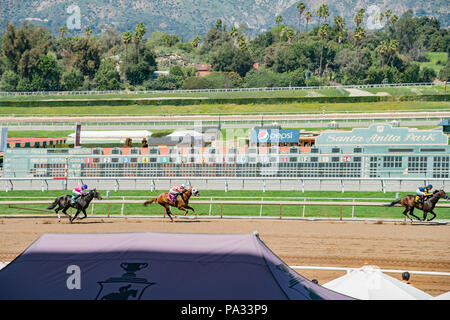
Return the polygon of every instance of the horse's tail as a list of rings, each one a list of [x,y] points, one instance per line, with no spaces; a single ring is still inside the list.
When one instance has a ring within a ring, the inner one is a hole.
[[[391,207],[397,204],[401,203],[401,200],[397,200],[395,201],[394,201],[389,204],[384,205],[384,206]]]
[[[143,204],[145,206],[146,206],[155,202],[156,202],[158,197],[154,197],[153,199],[145,201]]]
[[[56,198],[54,202],[48,207],[47,208],[48,210],[52,209],[56,207],[58,203],[59,198],[60,197]]]

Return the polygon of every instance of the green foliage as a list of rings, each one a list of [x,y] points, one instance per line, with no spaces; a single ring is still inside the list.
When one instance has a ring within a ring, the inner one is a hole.
[[[226,88],[234,88],[241,87],[243,83],[242,79],[237,73],[233,72],[214,72],[204,77],[211,85],[213,89]]]
[[[155,31],[146,40],[147,27],[145,22],[126,24],[126,29],[134,30],[121,34],[115,28],[107,27],[100,34],[95,26],[85,28],[84,32],[76,36],[61,23],[57,28],[49,27],[56,36],[52,36],[45,28],[26,23],[17,27],[12,24],[6,24],[0,42],[0,89],[8,91],[21,90],[69,90],[114,89],[123,87],[129,90],[137,90],[144,88],[161,90],[185,87],[200,88],[217,88],[295,86],[332,84],[387,83],[432,81],[437,77],[444,81],[449,68],[446,55],[449,50],[450,31],[442,27],[436,18],[414,16],[410,10],[398,17],[388,9],[380,17],[385,24],[385,28],[377,31],[365,31],[364,10],[336,14],[336,8],[325,4],[313,11],[305,4],[298,3],[291,13],[284,12],[275,19],[271,18],[271,24],[264,33],[258,34],[243,25],[228,28],[223,20],[215,18],[198,28],[210,27],[202,34],[197,32],[184,43],[184,38],[171,29],[170,33]],[[209,64],[214,72],[200,80],[195,78],[195,64]],[[165,56],[159,68],[171,67],[169,75],[152,79],[153,72],[158,69],[156,52]],[[318,24],[312,21],[314,28],[307,32],[309,22],[314,13]],[[110,62],[112,58],[121,70],[115,70]],[[253,62],[259,62],[259,71],[252,68]],[[150,30],[157,30],[154,24],[147,23]],[[297,28],[292,28],[292,16]]]
[[[211,83],[206,79],[203,77],[197,77],[193,76],[195,77],[190,77],[185,80],[183,85],[182,88],[185,89],[189,90],[194,89],[210,89],[213,87]]]
[[[13,71],[9,70],[5,72],[4,72],[1,79],[0,86],[0,91],[9,92],[13,92],[17,91],[17,87],[20,80],[20,77]]]
[[[253,62],[249,52],[247,50],[243,51],[237,48],[230,43],[226,42],[220,46],[211,53],[211,60],[212,68],[217,71],[228,72],[234,72],[238,73],[242,77],[244,77],[248,71],[252,68]]]
[[[94,81],[96,84],[96,90],[117,90],[121,88],[120,80],[120,76],[117,70],[115,61],[110,59],[104,59],[101,63],[97,72],[95,76]]]
[[[70,91],[76,91],[80,89],[83,86],[84,78],[81,72],[74,68],[73,68],[66,70],[61,76],[61,83],[60,81],[61,90]]]
[[[91,80],[94,77],[97,70],[100,65],[101,59],[101,51],[99,43],[93,39],[89,38],[80,38],[76,41],[71,43],[71,48],[70,48],[73,53],[74,58],[73,65],[76,68],[81,71],[84,76],[88,76]]]
[[[122,72],[126,75],[127,80],[133,85],[141,85],[145,81],[150,79],[157,67],[156,58],[155,53],[147,46],[140,46],[139,48],[135,48],[129,55],[129,60],[123,64]]]
[[[168,75],[161,75],[159,76],[155,79],[150,80],[144,83],[145,88],[148,90],[176,90],[181,88],[183,84],[183,76],[182,76],[170,74]]]

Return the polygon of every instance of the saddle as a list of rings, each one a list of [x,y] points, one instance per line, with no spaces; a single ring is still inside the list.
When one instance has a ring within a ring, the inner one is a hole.
[[[177,197],[175,197],[175,195],[171,193],[169,193],[168,200],[173,203],[173,205],[177,206],[176,205],[176,199],[177,198],[179,194],[178,193]]]

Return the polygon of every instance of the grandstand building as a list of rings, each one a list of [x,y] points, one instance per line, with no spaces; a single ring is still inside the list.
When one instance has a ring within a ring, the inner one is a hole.
[[[310,141],[309,145],[302,145],[301,135],[298,130],[254,129],[248,146],[226,147],[198,147],[174,145],[150,145],[146,148],[93,148],[55,149],[14,148],[5,150],[3,177],[34,177],[53,178],[78,177],[152,177],[156,178],[185,177],[250,177],[273,178],[284,177],[313,178],[317,177],[356,178],[396,177],[405,178],[449,178],[450,166],[450,148],[447,135],[438,130],[419,130],[407,128],[394,127],[389,124],[375,124],[367,128],[357,128],[350,131],[327,130],[315,137],[309,137]]]

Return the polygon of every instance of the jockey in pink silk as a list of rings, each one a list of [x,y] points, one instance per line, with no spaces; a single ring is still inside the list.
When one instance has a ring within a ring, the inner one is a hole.
[[[75,187],[73,190],[73,195],[71,201],[74,205],[76,203],[81,196],[85,194],[86,193],[82,190],[85,190],[89,187],[86,185],[82,185]]]
[[[180,186],[174,186],[169,190],[169,194],[172,195],[173,202],[176,207],[177,205],[177,199],[178,195],[182,195],[186,190],[185,185],[183,184]]]

